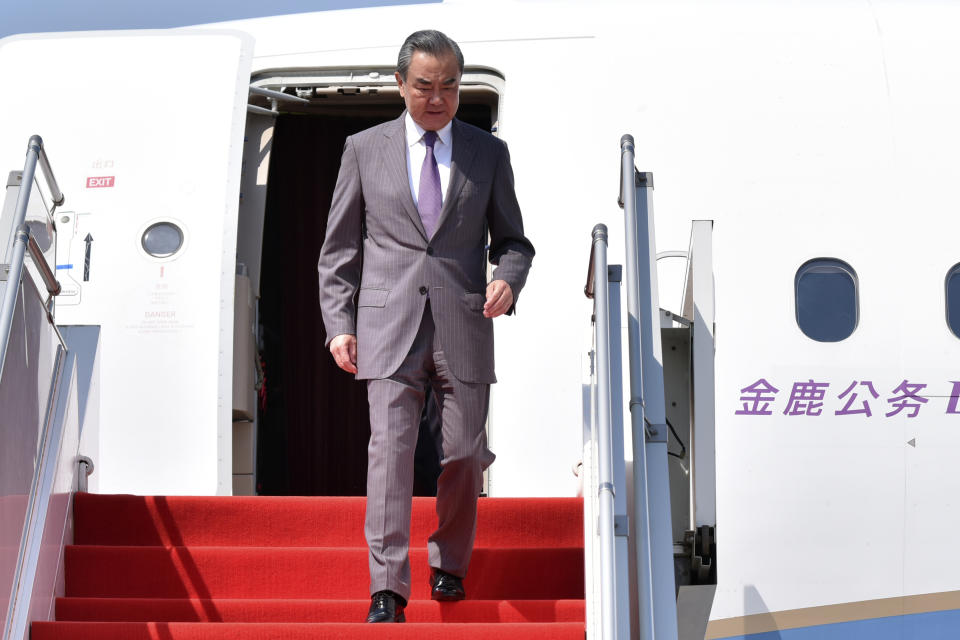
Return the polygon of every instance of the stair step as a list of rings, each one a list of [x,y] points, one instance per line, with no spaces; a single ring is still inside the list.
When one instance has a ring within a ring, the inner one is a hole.
[[[72,597],[253,598],[334,598],[363,599],[369,596],[366,548],[206,547],[171,547],[68,546],[65,550],[65,595]],[[474,550],[468,575],[463,583],[470,599],[575,599],[584,598],[583,550],[575,548],[482,548]],[[411,549],[412,599],[429,598],[427,550]]]
[[[363,536],[364,497],[150,497],[82,494],[75,497],[75,544],[65,548],[65,597],[56,599],[57,622],[34,622],[31,640],[295,640],[356,639],[465,640],[582,640],[585,620],[582,500],[561,498],[485,498],[479,502],[476,544],[465,586],[469,599],[452,604],[429,601],[426,541],[437,522],[434,498],[414,498],[411,522],[412,599],[406,610],[407,624],[370,625],[362,623],[369,605],[366,543]]]
[[[582,622],[533,624],[525,623],[499,623],[477,624],[445,623],[440,624],[420,623],[368,625],[361,623],[332,623],[316,624],[294,623],[260,623],[254,624],[232,623],[147,622],[34,622],[32,628],[31,640],[167,640],[274,640],[279,637],[288,640],[339,640],[346,638],[361,640],[368,638],[379,640],[429,640],[433,639],[486,640],[583,640],[585,627]]]
[[[363,531],[365,497],[206,497],[106,495],[78,493],[76,497],[75,543],[79,545],[222,546],[364,547]],[[476,547],[583,547],[582,500],[575,498],[484,498],[479,501]],[[411,547],[424,546],[437,524],[434,498],[414,498],[411,522]]]
[[[61,621],[144,622],[198,622],[227,623],[244,622],[277,623],[357,622],[365,618],[370,602],[368,598],[351,600],[283,599],[181,599],[159,598],[58,598],[56,604],[56,618]],[[584,600],[563,600],[469,600],[453,603],[441,603],[428,600],[412,600],[404,612],[410,623],[525,623],[585,622]]]

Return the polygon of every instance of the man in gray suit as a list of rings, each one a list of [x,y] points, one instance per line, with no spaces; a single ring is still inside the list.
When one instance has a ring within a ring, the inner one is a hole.
[[[507,146],[488,133],[454,119],[458,107],[463,58],[457,43],[438,31],[418,31],[407,38],[399,53],[396,79],[407,109],[400,118],[358,133],[346,141],[319,262],[321,308],[330,350],[339,367],[367,381],[371,428],[369,448],[365,534],[368,541],[371,601],[367,622],[402,622],[410,591],[409,534],[414,452],[426,386],[431,385],[442,420],[442,469],[437,488],[438,527],[427,542],[434,600],[460,600],[473,545],[482,473],[495,457],[487,448],[485,429],[490,383],[494,382],[493,318],[512,311],[525,282],[535,250],[524,234]],[[486,278],[486,241],[489,232],[489,261],[496,266],[489,284]]]

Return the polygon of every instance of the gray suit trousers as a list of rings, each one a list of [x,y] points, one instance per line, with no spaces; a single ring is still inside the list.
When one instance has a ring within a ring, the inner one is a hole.
[[[485,429],[489,395],[489,384],[461,382],[452,374],[435,330],[430,305],[428,301],[413,346],[397,371],[388,378],[368,380],[371,435],[368,451],[367,498],[365,533],[369,549],[370,593],[389,589],[409,601],[410,589],[409,532],[410,528],[414,456],[426,385],[432,385],[442,423],[442,471],[439,477],[436,504],[438,527],[428,540],[429,565],[461,577],[466,575],[475,537],[477,500],[482,487],[482,473],[496,457],[488,450]]]

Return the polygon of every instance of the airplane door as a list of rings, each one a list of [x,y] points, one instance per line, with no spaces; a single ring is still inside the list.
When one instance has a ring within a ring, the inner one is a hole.
[[[19,36],[0,40],[0,159],[7,168],[22,167],[26,141],[32,133],[41,135],[67,202],[54,214],[58,232],[57,271],[67,287],[56,308],[59,325],[101,325],[99,453],[91,483],[97,491],[148,494],[229,494],[231,490],[231,384],[236,236],[241,156],[253,44],[250,35],[234,31],[168,30]]]

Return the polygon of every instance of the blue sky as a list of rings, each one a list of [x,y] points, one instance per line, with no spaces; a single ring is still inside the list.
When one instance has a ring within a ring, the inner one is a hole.
[[[167,28],[227,20],[327,10],[430,2],[434,0],[151,0],[1,0],[4,5],[0,19],[0,37],[21,33],[85,30],[147,28]]]

